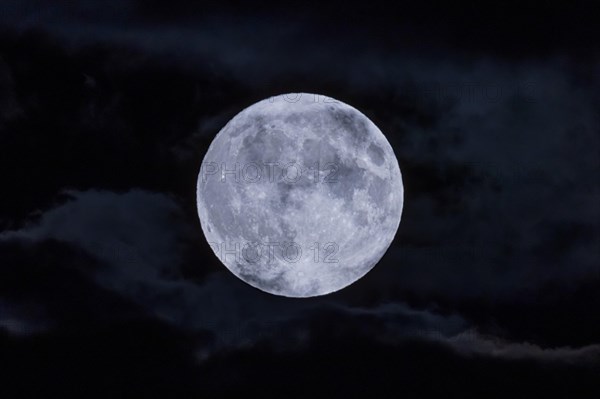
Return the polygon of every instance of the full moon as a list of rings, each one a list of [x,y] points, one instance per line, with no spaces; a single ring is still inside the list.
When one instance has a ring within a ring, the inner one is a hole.
[[[335,292],[359,280],[377,264],[389,247],[399,226],[403,204],[403,186],[401,172],[392,147],[378,127],[357,109],[333,98],[315,94],[293,93],[269,98],[249,106],[230,120],[214,138],[203,160],[197,183],[197,206],[202,229],[210,246],[222,263],[236,276],[250,285],[268,293],[289,297],[311,297]]]

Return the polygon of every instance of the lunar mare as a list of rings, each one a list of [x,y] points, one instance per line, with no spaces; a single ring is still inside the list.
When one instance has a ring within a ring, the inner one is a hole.
[[[382,257],[393,240],[400,222],[403,204],[403,184],[399,166],[391,146],[377,126],[355,108],[329,97],[305,93],[293,93],[260,101],[243,110],[225,125],[212,142],[202,163],[197,185],[197,205],[202,229],[209,244],[224,265],[235,275],[250,285],[269,293],[291,297],[309,297],[327,294],[342,289],[364,276]]]

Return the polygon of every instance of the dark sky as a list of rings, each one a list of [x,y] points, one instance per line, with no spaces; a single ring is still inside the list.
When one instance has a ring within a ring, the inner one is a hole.
[[[181,1],[63,1],[19,0],[0,3],[0,364],[0,397],[210,397],[237,394],[284,398],[339,397],[599,398],[600,388],[600,30],[590,2],[547,1],[447,2],[429,0],[404,4],[375,1],[329,5],[316,1],[290,3],[269,1],[201,3]],[[366,277],[342,291],[318,298],[292,299],[268,295],[241,282],[220,264],[203,237],[195,207],[196,181],[202,158],[215,135],[235,114],[260,99],[294,91],[323,93],[357,107],[378,125],[395,149],[405,184],[405,205],[398,234],[384,258]]]

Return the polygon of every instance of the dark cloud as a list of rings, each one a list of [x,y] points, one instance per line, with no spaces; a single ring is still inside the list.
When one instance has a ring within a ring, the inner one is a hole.
[[[203,337],[191,337],[153,320],[131,318],[127,320],[81,326],[68,330],[55,331],[40,335],[21,337],[7,336],[0,330],[0,352],[4,361],[12,366],[0,377],[0,391],[4,397],[24,397],[54,395],[73,397],[84,395],[88,397],[125,396],[135,395],[188,397],[202,393],[203,378],[195,364],[195,359],[188,349],[191,343],[203,341]]]
[[[27,243],[20,240],[2,240],[0,247],[3,259],[0,271],[2,277],[0,285],[0,297],[2,308],[0,315],[0,323],[9,332],[20,335],[32,335],[57,328],[72,328],[95,323],[110,322],[143,313],[134,304],[97,285],[91,276],[95,269],[99,266],[99,262],[80,249],[54,240],[48,240],[38,243]]]
[[[436,345],[418,340],[383,346],[351,333],[337,335],[324,335],[311,349],[291,356],[269,353],[259,346],[233,354],[227,354],[202,366],[203,374],[208,376],[208,386],[224,394],[261,394],[267,397],[284,394],[291,397],[315,396],[319,397],[365,395],[421,397],[435,397],[445,395],[473,398],[480,397],[500,398],[523,395],[535,392],[551,397],[559,397],[565,392],[583,397],[593,397],[589,394],[597,389],[593,377],[598,370],[594,366],[550,365],[529,359],[509,360],[477,356],[465,358],[456,356],[454,352],[443,345]]]
[[[510,323],[526,313],[521,309],[503,320],[502,308],[487,308],[506,331],[497,328],[490,331],[525,340],[517,343],[490,335],[479,335],[477,328],[489,329],[489,321],[476,315],[481,308],[456,307],[462,314],[440,309],[415,310],[401,302],[382,302],[365,306],[346,301],[343,295],[299,301],[271,296],[251,288],[206,262],[189,266],[209,269],[196,271],[195,277],[208,276],[194,282],[186,280],[183,271],[185,247],[200,244],[189,241],[189,236],[196,236],[191,225],[182,215],[178,204],[168,196],[140,191],[118,194],[107,192],[92,191],[84,193],[71,192],[69,201],[45,213],[37,222],[18,231],[4,233],[0,238],[5,244],[4,253],[10,254],[9,248],[15,247],[21,250],[6,263],[3,292],[10,304],[21,304],[24,298],[39,297],[31,306],[38,309],[40,327],[44,320],[59,320],[59,325],[117,318],[118,313],[150,315],[183,330],[212,335],[210,344],[204,343],[196,349],[199,362],[210,359],[216,351],[229,351],[268,342],[271,350],[286,351],[310,348],[322,334],[345,334],[349,331],[378,342],[393,343],[416,337],[441,343],[463,354],[476,354],[512,359],[530,358],[545,361],[563,360],[571,362],[597,359],[598,349],[595,344],[579,348],[545,348],[527,341],[527,324],[515,326]],[[46,252],[52,254],[36,277],[48,284],[40,287],[31,279],[29,291],[23,291],[23,278],[5,274],[20,264],[17,276],[26,276],[33,272],[22,267]],[[2,323],[8,331],[21,335],[30,318],[6,313]],[[111,303],[122,307],[115,314],[110,306],[95,309],[96,303]],[[547,328],[553,322],[538,312],[537,321]],[[354,298],[364,297],[360,288],[354,291]],[[68,300],[74,297],[79,298],[74,307]],[[591,312],[583,320],[596,320]],[[81,298],[94,299],[90,305]],[[61,316],[56,309],[68,310]],[[103,298],[101,294],[111,296],[115,299]],[[519,336],[513,330],[526,332]],[[576,344],[586,345],[585,339]]]
[[[200,246],[202,240],[194,229],[198,225],[185,220],[177,202],[165,195],[138,191],[119,194],[107,192],[92,191],[84,193],[70,192],[68,201],[44,213],[37,222],[18,231],[6,232],[0,236],[1,243],[16,243],[34,250],[52,245],[72,247],[89,256],[89,260],[79,259],[82,268],[73,269],[74,277],[83,272],[101,287],[135,304],[149,313],[180,328],[193,331],[208,330],[215,334],[217,348],[246,345],[269,336],[278,336],[280,326],[303,322],[319,309],[327,309],[332,314],[347,318],[357,317],[390,322],[388,334],[404,336],[407,332],[418,333],[425,330],[462,331],[460,317],[454,316],[448,317],[413,310],[401,304],[390,304],[371,308],[349,307],[341,303],[318,299],[301,302],[283,298],[273,298],[238,281],[231,274],[215,273],[213,255],[206,254],[210,259],[187,267],[199,269],[189,273],[198,278],[209,275],[194,283],[185,279],[184,264],[193,260],[182,257],[186,252],[185,246]],[[46,270],[51,273],[53,267],[68,267],[78,261],[57,256],[56,262],[65,261],[66,265],[48,265]],[[6,279],[7,289],[12,284],[19,288],[21,284]],[[58,269],[53,277],[59,279],[68,277],[58,275]],[[190,241],[190,237],[195,237],[197,242]]]
[[[69,199],[63,204],[44,213],[37,222],[19,231],[7,232],[0,236],[3,240],[20,239],[26,241],[40,242],[51,239],[71,244],[90,253],[109,265],[120,273],[133,276],[154,277],[169,273],[164,268],[176,269],[181,262],[181,248],[184,232],[181,221],[182,216],[177,203],[167,195],[134,190],[123,194],[99,191],[77,192],[73,191],[64,193]]]
[[[211,26],[216,45],[221,43],[218,39],[229,34],[230,29],[250,21],[259,31],[273,30],[268,41],[278,40],[276,27],[299,23],[305,32],[299,45],[311,39],[335,38],[338,45],[363,50],[368,47],[390,50],[417,50],[422,53],[448,51],[464,53],[476,52],[514,57],[545,55],[558,51],[566,51],[587,57],[591,50],[597,50],[598,27],[588,9],[594,2],[581,1],[569,5],[557,0],[550,1],[541,6],[534,1],[519,1],[513,0],[491,5],[466,0],[448,4],[436,1],[413,2],[401,4],[396,8],[383,1],[351,2],[343,6],[313,1],[298,3],[283,3],[270,0],[254,2],[250,5],[240,1],[208,2],[169,1],[82,1],[75,3],[58,3],[51,6],[38,0],[8,1],[0,20],[5,24],[23,29],[42,26],[71,35],[111,38],[127,36],[131,38],[135,29],[144,28],[147,37],[165,27],[179,39],[212,23],[218,24],[221,29]],[[272,53],[270,58],[275,61],[286,60]],[[246,37],[243,43],[253,37]]]
[[[187,182],[194,179],[201,160],[196,157],[180,159],[174,156],[178,143],[188,139],[201,119],[216,117],[236,102],[230,80],[201,69],[192,74],[132,49],[113,49],[103,45],[89,47],[73,53],[43,33],[30,32],[22,35],[6,35],[1,38],[3,74],[6,87],[13,89],[2,93],[11,107],[5,109],[0,138],[0,163],[4,171],[14,170],[20,173],[4,173],[1,177],[5,190],[1,200],[0,223],[4,228],[17,228],[32,212],[52,206],[58,192],[68,188],[84,190],[97,189],[127,190],[133,186],[158,191],[176,191],[187,197]],[[206,137],[198,145],[207,146]],[[89,86],[90,78],[96,83]]]

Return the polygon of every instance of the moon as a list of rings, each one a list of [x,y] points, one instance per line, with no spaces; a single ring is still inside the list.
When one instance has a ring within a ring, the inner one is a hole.
[[[390,144],[378,127],[362,113],[351,106],[327,96],[307,93],[291,93],[262,100],[241,111],[222,128],[211,143],[202,163],[197,183],[197,206],[202,230],[214,253],[233,274],[250,285],[268,293],[289,297],[313,297],[335,292],[357,281],[372,269],[384,255],[394,238],[400,223],[403,204],[403,182],[398,162]]]

